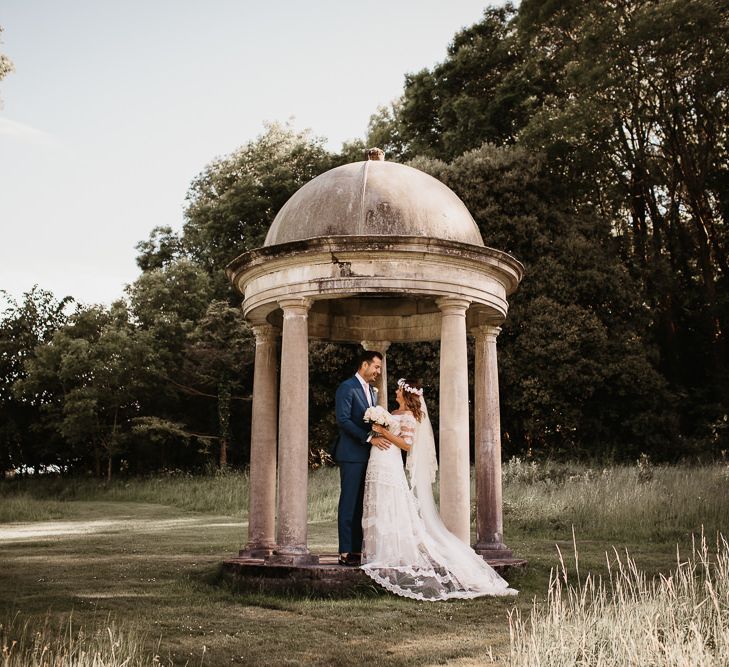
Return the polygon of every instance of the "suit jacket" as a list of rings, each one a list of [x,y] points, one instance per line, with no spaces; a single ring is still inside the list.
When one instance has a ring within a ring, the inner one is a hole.
[[[347,462],[367,462],[369,457],[371,445],[366,441],[371,429],[363,420],[364,414],[369,405],[363,388],[356,376],[352,377],[341,383],[336,393],[335,404],[336,419],[339,429],[339,436],[334,448],[333,456],[336,461]],[[376,405],[375,393],[369,388],[372,399],[372,405]]]

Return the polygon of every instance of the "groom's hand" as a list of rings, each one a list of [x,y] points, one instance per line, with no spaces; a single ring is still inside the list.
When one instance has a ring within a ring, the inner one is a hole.
[[[388,440],[382,437],[375,437],[371,439],[371,444],[379,449],[384,450],[388,449],[391,446]]]

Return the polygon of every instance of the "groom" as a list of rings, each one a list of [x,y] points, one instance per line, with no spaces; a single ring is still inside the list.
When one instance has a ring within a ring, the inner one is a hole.
[[[382,371],[382,354],[375,351],[365,351],[358,357],[358,370],[354,376],[341,383],[336,393],[335,408],[339,434],[333,454],[340,467],[340,496],[338,510],[339,564],[355,566],[361,564],[363,497],[366,471],[371,445],[384,449],[389,447],[388,440],[378,437],[368,440],[370,430],[363,419],[366,408],[377,405],[376,394],[370,384],[376,381]]]

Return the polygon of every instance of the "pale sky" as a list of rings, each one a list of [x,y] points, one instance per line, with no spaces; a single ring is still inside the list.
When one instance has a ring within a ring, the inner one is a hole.
[[[18,298],[37,283],[60,298],[68,294],[85,303],[111,303],[138,274],[135,246],[157,225],[182,226],[185,195],[192,179],[215,157],[227,154],[262,133],[264,121],[292,122],[296,130],[309,129],[328,140],[328,148],[338,151],[343,141],[364,136],[370,115],[402,94],[404,75],[441,62],[456,31],[478,21],[488,3],[476,0],[268,0],[4,0],[0,5],[1,51],[13,60],[16,69],[0,83],[0,289]]]

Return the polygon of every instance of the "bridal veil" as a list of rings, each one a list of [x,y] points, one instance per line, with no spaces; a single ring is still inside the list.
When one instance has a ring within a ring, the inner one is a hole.
[[[390,487],[394,470],[381,481],[389,486],[369,495],[372,500],[377,499],[377,506],[369,508],[374,525],[365,527],[365,533],[373,530],[381,536],[387,534],[395,539],[379,539],[374,550],[365,546],[368,558],[363,567],[366,573],[385,588],[398,595],[428,601],[476,597],[487,595],[512,595],[517,593],[478,554],[448,531],[440,518],[433,495],[432,489],[437,469],[434,435],[422,395],[420,404],[424,414],[422,421],[415,423],[415,432],[406,465],[410,479],[409,487],[401,466],[399,471],[402,475],[400,483]],[[415,421],[409,413],[402,416]],[[367,483],[379,484],[376,478]],[[373,469],[374,477],[381,476]]]

